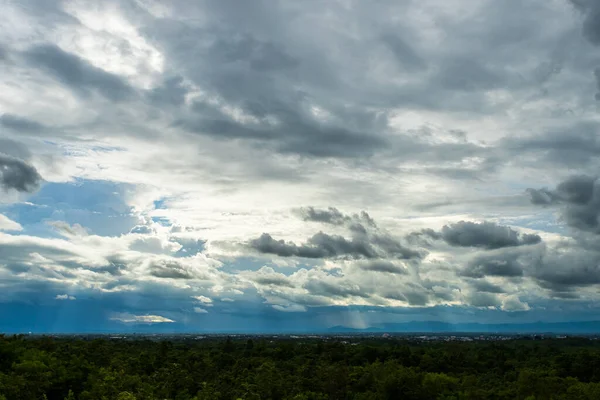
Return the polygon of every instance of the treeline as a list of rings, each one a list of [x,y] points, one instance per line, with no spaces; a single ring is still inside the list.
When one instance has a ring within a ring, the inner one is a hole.
[[[543,340],[514,340],[503,342],[455,342],[423,343],[392,339],[347,343],[336,340],[298,339],[294,340],[242,339],[216,339],[169,341],[95,339],[91,340],[41,337],[0,336],[0,399],[97,400],[164,400],[274,399],[297,400],[446,399],[600,399],[600,343],[585,339]]]

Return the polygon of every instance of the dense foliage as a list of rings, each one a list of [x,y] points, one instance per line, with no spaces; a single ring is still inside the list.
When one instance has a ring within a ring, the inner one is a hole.
[[[44,337],[0,336],[0,399],[118,400],[171,399],[177,400],[260,399],[311,400],[338,399],[358,400],[381,399],[600,399],[600,343],[588,339],[536,340],[513,340],[502,342],[423,342],[394,339],[369,340],[356,338],[349,341],[312,339],[276,340],[265,338],[182,340],[170,341],[55,338]]]

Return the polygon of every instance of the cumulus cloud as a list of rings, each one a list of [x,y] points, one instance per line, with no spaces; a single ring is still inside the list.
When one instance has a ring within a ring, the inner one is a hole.
[[[205,309],[200,307],[194,307],[194,312],[200,314],[206,314],[209,312]]]
[[[192,297],[200,302],[205,304],[209,304],[213,303],[212,299],[208,297],[200,295],[198,296],[192,296]]]
[[[384,258],[407,259],[423,257],[419,251],[406,247],[399,239],[385,232],[380,231],[372,218],[365,212],[351,216],[345,215],[335,208],[324,210],[307,207],[295,211],[303,221],[315,221],[335,225],[345,225],[351,235],[350,240],[338,234],[328,234],[321,231],[309,237],[306,243],[300,244],[274,239],[269,233],[263,233],[260,237],[251,240],[247,243],[248,247],[261,253],[272,254],[282,257],[323,258],[377,259]]]
[[[507,311],[526,311],[530,309],[530,305],[526,302],[522,302],[517,295],[510,295],[512,296],[507,296],[502,300],[502,304],[501,309]]]

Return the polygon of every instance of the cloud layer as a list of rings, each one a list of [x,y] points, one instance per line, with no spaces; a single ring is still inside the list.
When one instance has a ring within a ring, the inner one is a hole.
[[[23,330],[36,322],[36,308],[68,325],[60,314],[88,316],[94,324],[121,330],[136,326],[180,330],[190,327],[292,327],[301,324],[364,326],[369,323],[420,317],[484,321],[593,317],[600,279],[600,218],[598,114],[600,24],[596,0],[534,0],[526,2],[463,1],[293,3],[284,1],[231,2],[112,0],[95,6],[76,0],[53,2],[30,0],[0,5],[0,302],[10,315],[24,315]]]

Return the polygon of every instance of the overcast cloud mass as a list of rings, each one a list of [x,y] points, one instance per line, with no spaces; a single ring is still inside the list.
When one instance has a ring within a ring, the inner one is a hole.
[[[153,0],[79,1],[7,0],[0,3],[0,316],[0,331],[219,330],[319,330],[338,325],[359,328],[394,322],[431,321],[487,323],[596,320],[600,297],[600,2],[593,0],[537,0],[510,2],[492,0],[314,1]]]

